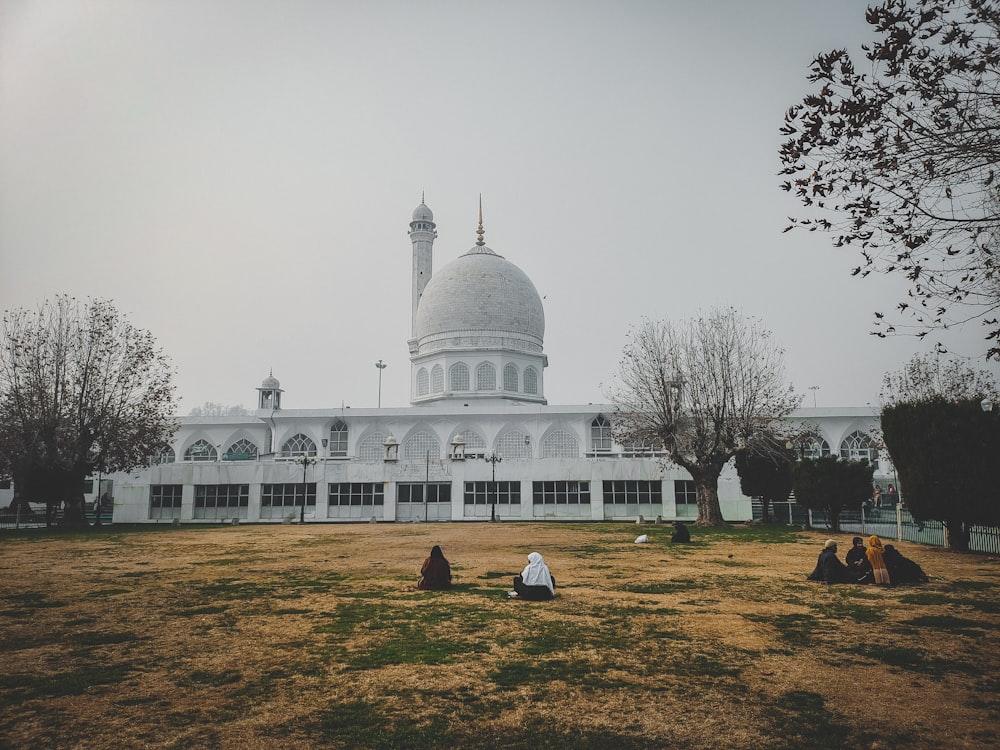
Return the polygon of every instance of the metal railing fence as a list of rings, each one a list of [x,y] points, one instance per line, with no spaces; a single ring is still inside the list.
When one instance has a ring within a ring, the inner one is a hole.
[[[916,521],[905,506],[897,505],[893,507],[867,508],[841,512],[839,518],[840,533],[867,536],[874,534],[883,538],[945,547],[946,539],[946,529],[940,521]],[[793,502],[771,503],[770,517],[773,521],[818,529],[833,528],[827,513],[820,511],[810,511]],[[1000,554],[1000,527],[974,525],[970,531],[969,551]],[[754,520],[761,520],[762,516],[759,501],[753,501]]]

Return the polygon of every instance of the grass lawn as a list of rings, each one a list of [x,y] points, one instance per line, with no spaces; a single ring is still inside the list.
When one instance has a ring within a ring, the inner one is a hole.
[[[692,530],[692,545],[672,546],[669,527],[602,524],[424,524],[107,528],[91,533],[1,532],[0,546],[0,748],[574,748],[769,748],[984,748],[1000,746],[999,560],[993,556],[963,555],[902,542],[896,546],[932,576],[929,584],[899,587],[825,586],[806,581],[827,534],[766,527]],[[542,552],[560,586],[555,601],[536,603],[507,599],[511,581],[532,550]],[[420,563],[436,543],[452,563],[455,587],[446,593],[415,590]],[[640,532],[650,533],[652,544],[632,544]],[[839,536],[841,555],[850,547],[850,536]]]

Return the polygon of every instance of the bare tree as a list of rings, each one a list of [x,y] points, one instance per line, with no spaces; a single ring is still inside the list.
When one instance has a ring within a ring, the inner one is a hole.
[[[962,360],[942,358],[936,355],[921,355],[917,354],[900,371],[885,373],[880,397],[884,409],[901,404],[938,401],[952,403],[981,400],[985,395],[995,399],[998,393],[996,379],[987,371],[975,369]]]
[[[214,402],[205,402],[202,407],[193,407],[189,413],[190,416],[201,417],[232,416],[246,416],[250,413],[243,404],[229,406]]]
[[[2,348],[0,352],[0,472],[12,475],[21,502],[44,502],[50,507],[67,502],[66,522],[83,524],[83,480],[95,472],[126,471],[143,464],[155,448],[168,440],[176,428],[169,416],[173,410],[172,370],[150,333],[133,327],[111,302],[97,299],[85,303],[60,295],[32,312],[18,308],[4,314]]]
[[[908,296],[897,303],[895,316],[876,308],[874,335],[909,332],[919,336],[977,319],[986,327],[987,357],[1000,357],[1000,279],[995,252],[1000,219],[1000,114],[1000,8],[985,0],[888,0],[867,10],[866,19],[878,36],[876,43],[863,48],[869,65],[860,67],[843,48],[816,56],[808,79],[819,88],[789,109],[781,132],[788,137],[780,149],[784,189],[794,193],[810,213],[789,225],[831,232],[837,247],[854,246],[863,260],[853,271],[854,275],[901,274],[910,281]],[[898,314],[913,322],[902,325]]]
[[[671,462],[687,470],[696,484],[699,525],[716,525],[724,523],[718,497],[718,479],[724,467],[739,451],[747,449],[764,430],[779,437],[790,430],[780,421],[799,405],[802,400],[784,380],[783,351],[774,345],[769,334],[754,320],[744,318],[732,309],[721,309],[696,319],[679,323],[646,320],[630,334],[610,397],[615,409],[613,429],[617,442],[662,446]]]

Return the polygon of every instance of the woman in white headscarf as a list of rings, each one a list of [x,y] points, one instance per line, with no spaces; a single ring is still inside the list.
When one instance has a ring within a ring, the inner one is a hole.
[[[555,581],[541,555],[535,551],[528,555],[528,563],[520,575],[514,578],[514,594],[524,599],[533,600],[548,600],[554,598]]]

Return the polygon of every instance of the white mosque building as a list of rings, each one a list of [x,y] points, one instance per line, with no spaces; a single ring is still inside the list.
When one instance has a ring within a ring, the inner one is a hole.
[[[544,309],[531,279],[513,263],[485,245],[481,214],[476,245],[436,272],[432,271],[436,226],[431,210],[421,201],[409,225],[412,254],[411,406],[399,408],[349,408],[283,409],[280,382],[270,375],[258,387],[257,410],[248,417],[179,417],[179,429],[145,469],[99,479],[88,501],[104,490],[113,497],[113,521],[130,523],[265,522],[381,522],[507,520],[575,520],[694,519],[697,514],[694,485],[686,471],[647,451],[614,443],[609,405],[550,406],[545,393]],[[806,455],[835,454],[876,459],[878,453],[869,435],[878,420],[869,408],[850,409],[800,409],[791,418],[816,428],[805,444]],[[741,494],[736,471],[730,465],[719,483],[720,506],[726,520],[742,521],[752,517],[751,500]]]

